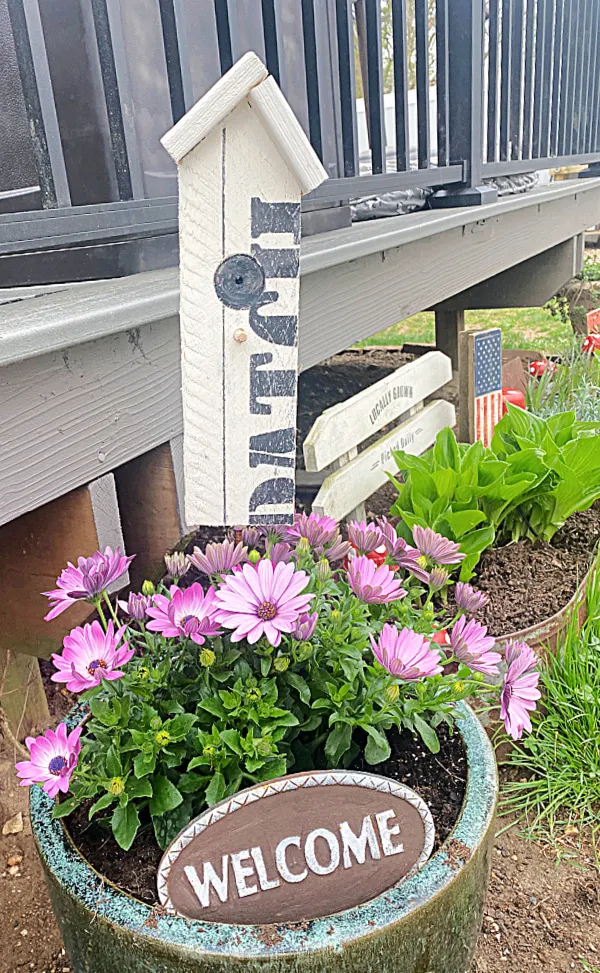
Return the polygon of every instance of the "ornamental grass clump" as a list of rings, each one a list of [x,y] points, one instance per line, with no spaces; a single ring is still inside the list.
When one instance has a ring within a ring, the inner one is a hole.
[[[487,629],[471,616],[486,600],[468,584],[458,587],[453,609],[447,607],[452,574],[464,555],[459,546],[431,530],[415,530],[411,543],[397,536],[389,522],[350,525],[348,542],[331,519],[301,514],[291,528],[236,529],[234,538],[167,562],[167,583],[155,587],[149,582],[114,606],[105,589],[132,560],[108,549],[67,568],[48,597],[62,611],[78,599],[96,606],[99,618],[73,630],[65,639],[62,653],[55,653],[53,679],[77,694],[90,712],[82,726],[68,734],[65,724],[35,740],[27,740],[31,758],[16,765],[22,785],[40,784],[50,796],[64,795],[53,815],[65,816],[83,803],[90,817],[104,817],[121,847],[129,850],[140,827],[151,826],[163,849],[194,816],[244,787],[296,771],[382,763],[391,755],[388,733],[394,729],[418,734],[433,753],[440,749],[436,728],[443,722],[453,726],[456,703],[468,697],[501,697],[506,728],[517,738],[529,725],[529,712],[536,702],[538,673],[528,646],[511,646],[507,679],[501,680],[501,658]]]

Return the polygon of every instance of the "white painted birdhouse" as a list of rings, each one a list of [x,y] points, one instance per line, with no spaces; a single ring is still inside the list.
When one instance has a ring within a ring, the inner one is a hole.
[[[293,520],[297,383],[300,216],[300,197],[326,179],[326,173],[282,93],[256,54],[248,53],[163,137],[163,144],[179,166],[182,376],[186,517],[188,524],[220,525],[286,523]]]

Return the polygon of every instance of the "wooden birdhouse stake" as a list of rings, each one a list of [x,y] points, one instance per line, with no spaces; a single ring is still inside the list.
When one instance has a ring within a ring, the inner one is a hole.
[[[182,381],[186,520],[190,524],[218,525],[288,523],[293,520],[297,382],[300,216],[300,197],[327,178],[323,167],[277,85],[256,54],[247,54],[163,137],[163,144],[179,166]]]

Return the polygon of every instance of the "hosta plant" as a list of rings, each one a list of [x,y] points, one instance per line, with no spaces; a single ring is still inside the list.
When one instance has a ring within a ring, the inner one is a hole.
[[[73,629],[54,658],[54,680],[78,694],[90,712],[81,726],[69,734],[64,724],[27,743],[31,758],[16,765],[23,785],[39,784],[52,796],[62,796],[53,813],[62,817],[84,803],[90,818],[102,817],[123,849],[129,849],[140,827],[152,826],[162,848],[201,810],[253,783],[304,769],[380,764],[390,756],[389,731],[405,729],[419,735],[434,753],[440,748],[435,729],[443,722],[453,725],[455,703],[467,697],[500,696],[507,731],[516,739],[530,727],[529,712],[536,707],[538,674],[535,656],[526,644],[514,643],[508,652],[505,667],[486,628],[473,617],[487,598],[466,584],[452,585],[451,574],[465,557],[458,544],[429,529],[416,528],[410,546],[384,518],[377,524],[352,523],[347,542],[330,519],[298,514],[293,527],[247,528],[224,542],[167,559],[168,582],[155,589],[150,583],[115,606],[105,590],[126,568],[129,560],[108,549],[65,569],[50,596],[52,618],[82,598],[95,606],[98,619]]]

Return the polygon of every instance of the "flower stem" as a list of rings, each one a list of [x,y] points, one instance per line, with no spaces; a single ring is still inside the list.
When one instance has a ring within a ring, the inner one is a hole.
[[[102,608],[101,603],[101,598],[97,598],[94,603],[97,611],[100,617],[101,622],[105,631],[107,631],[107,621]]]
[[[118,617],[109,597],[106,589],[103,593],[104,598],[108,606],[111,615],[117,626],[121,626]]]

